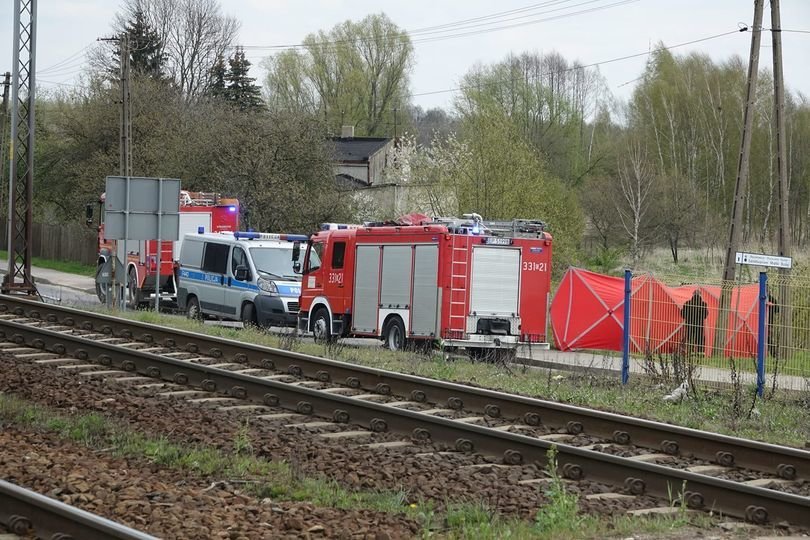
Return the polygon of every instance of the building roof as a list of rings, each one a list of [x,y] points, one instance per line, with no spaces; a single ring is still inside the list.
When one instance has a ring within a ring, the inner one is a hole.
[[[337,161],[348,162],[368,161],[372,156],[391,142],[392,138],[378,137],[359,137],[347,138],[335,137],[331,139],[335,145],[335,157]]]

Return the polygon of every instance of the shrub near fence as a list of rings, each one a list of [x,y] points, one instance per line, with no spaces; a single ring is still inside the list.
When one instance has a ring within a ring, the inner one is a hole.
[[[657,274],[653,276],[644,273],[645,280],[634,279],[629,338],[629,351],[650,375],[679,382],[729,384],[736,378],[746,384],[755,383],[761,339],[765,373],[765,389],[807,390],[810,379],[810,274],[797,271],[787,277],[772,271],[767,274],[765,299],[761,298],[758,272],[748,272],[728,288],[728,305],[723,309],[721,280]],[[645,283],[650,292],[640,289],[636,282]],[[764,306],[764,321],[760,321],[760,306]]]
[[[46,259],[75,262],[88,265],[95,265],[97,261],[97,249],[96,230],[80,224],[50,224],[34,223],[32,230],[32,256]],[[0,249],[8,249],[8,236],[7,226],[2,226],[0,230]],[[3,224],[8,223],[3,217]]]

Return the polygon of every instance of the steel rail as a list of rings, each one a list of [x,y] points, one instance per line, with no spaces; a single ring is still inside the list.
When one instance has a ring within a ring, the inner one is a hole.
[[[50,498],[0,479],[0,520],[13,534],[24,535],[34,532],[38,538],[49,538],[63,540],[107,540],[111,539],[130,540],[157,540],[152,536]]]
[[[570,434],[584,433],[623,444],[659,449],[668,454],[694,457],[729,467],[735,466],[776,475],[787,480],[810,477],[810,452],[804,450],[724,435],[581,407],[373,368],[176,329],[8,296],[0,295],[0,311],[46,320],[74,327],[156,344],[271,369],[285,371],[294,375],[407,398],[415,401],[442,404],[454,409],[464,409],[503,419],[519,419],[527,424],[563,428]]]
[[[690,508],[710,510],[760,523],[786,521],[797,526],[810,526],[810,498],[747,485],[547,441],[354,398],[184,361],[7,320],[0,320],[0,339],[86,360],[159,379],[198,386],[207,391],[223,392],[233,397],[295,411],[299,413],[330,418],[336,422],[358,424],[377,432],[390,431],[420,439],[450,445],[460,452],[474,452],[501,457],[508,464],[536,463],[545,464],[547,451],[553,446],[557,448],[558,466],[563,476],[572,480],[586,478],[625,488],[635,494],[649,494],[664,499],[677,493]]]

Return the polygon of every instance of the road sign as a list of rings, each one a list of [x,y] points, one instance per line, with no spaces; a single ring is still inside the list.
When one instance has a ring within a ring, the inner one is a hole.
[[[125,240],[152,240],[177,241],[179,234],[179,208],[180,180],[163,178],[121,177],[109,176],[106,180],[105,205],[105,226],[104,235],[106,239]]]
[[[788,269],[792,269],[792,258],[779,256],[752,253],[736,252],[736,264],[771,267]]]

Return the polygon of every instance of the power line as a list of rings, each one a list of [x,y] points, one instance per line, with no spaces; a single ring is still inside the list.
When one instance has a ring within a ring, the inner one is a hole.
[[[657,51],[664,50],[669,50],[693,44],[707,41],[734,34],[741,33],[739,29],[730,31],[680,43],[674,45],[661,47],[652,51],[646,51],[583,65],[578,65],[563,69],[550,71],[539,74],[538,76],[545,76],[555,74],[559,74],[617,62],[650,55]],[[459,86],[446,89],[415,93],[409,94],[409,97],[415,97],[460,91],[470,88],[475,88],[479,85],[474,86]],[[506,82],[516,82],[518,78],[501,81],[494,81],[486,84],[500,84]]]
[[[586,14],[640,1],[642,0],[622,0],[611,3],[549,17],[536,19],[513,24],[484,28],[477,30],[469,30],[473,28],[541,15],[591,4],[605,0],[588,0],[563,8],[558,8],[546,11],[494,22],[463,26],[448,30],[426,31],[421,30],[405,31],[413,43],[421,43],[474,35],[556,20]],[[273,45],[241,45],[246,50],[273,50],[277,51],[290,50],[295,50],[309,47],[305,43],[297,44]],[[367,38],[353,38],[351,39],[334,40],[317,43],[318,47],[332,47],[334,51],[341,45],[373,41]],[[434,36],[429,34],[446,34]]]
[[[37,70],[37,74],[43,74],[61,67],[75,58],[90,48],[92,44],[87,44],[80,49],[64,59],[52,65],[42,69]]]

